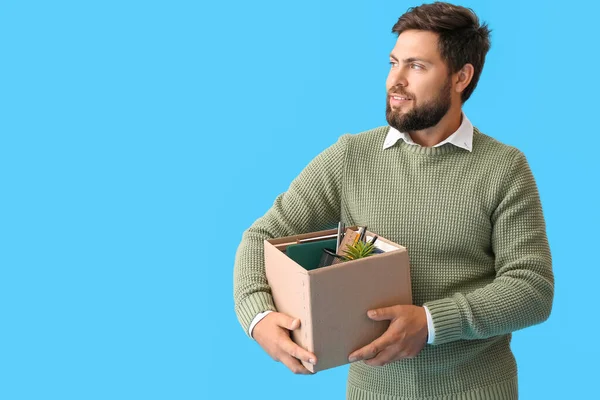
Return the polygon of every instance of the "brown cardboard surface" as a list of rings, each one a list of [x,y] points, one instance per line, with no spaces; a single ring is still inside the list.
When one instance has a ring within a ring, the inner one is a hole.
[[[388,327],[389,321],[371,321],[366,314],[369,309],[402,304],[412,304],[409,259],[407,249],[382,237],[377,238],[399,249],[359,259],[308,271],[286,256],[284,252],[287,245],[303,240],[337,233],[336,229],[282,238],[265,240],[265,265],[267,277],[277,310],[301,320],[301,327],[292,333],[292,339],[300,346],[314,353],[319,358],[316,366],[307,363],[303,363],[306,368],[314,372],[342,365],[347,364],[349,354],[380,336]],[[368,235],[377,235],[367,230]]]

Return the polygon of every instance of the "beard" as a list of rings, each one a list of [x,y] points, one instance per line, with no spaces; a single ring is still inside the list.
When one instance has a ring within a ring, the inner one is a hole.
[[[392,109],[390,105],[389,97],[386,95],[386,118],[389,125],[401,132],[407,133],[426,129],[437,125],[446,114],[450,108],[451,104],[451,80],[448,78],[436,98],[419,106],[413,107],[410,111],[403,113],[398,109]],[[416,97],[402,91],[392,91],[396,93],[410,97],[414,103]]]

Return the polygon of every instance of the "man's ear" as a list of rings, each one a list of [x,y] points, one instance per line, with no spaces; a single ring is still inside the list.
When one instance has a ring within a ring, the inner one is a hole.
[[[467,63],[457,72],[454,75],[455,91],[458,93],[462,93],[467,87],[470,83],[473,77],[474,72],[474,68],[472,64]]]

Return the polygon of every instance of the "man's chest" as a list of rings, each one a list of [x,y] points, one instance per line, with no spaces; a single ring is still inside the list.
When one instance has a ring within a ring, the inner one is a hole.
[[[473,246],[488,248],[492,231],[491,217],[494,207],[495,196],[490,190],[489,184],[481,174],[469,176],[468,171],[454,171],[448,174],[438,170],[428,171],[421,168],[405,171],[387,171],[386,175],[365,174],[360,181],[355,180],[345,187],[342,203],[351,221],[346,222],[358,225],[367,225],[370,230],[407,247],[427,248],[440,253],[449,252],[468,252],[473,250]]]

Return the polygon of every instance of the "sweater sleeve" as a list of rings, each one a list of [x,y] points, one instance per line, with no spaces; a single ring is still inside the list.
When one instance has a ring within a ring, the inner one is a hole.
[[[493,282],[470,293],[456,293],[450,297],[425,303],[431,313],[435,332],[434,345],[465,339],[481,339],[509,333],[544,321],[548,318],[552,307],[554,291],[554,282],[551,257],[540,199],[535,181],[527,161],[523,153],[518,149],[505,179],[500,201],[491,218],[493,228],[491,242],[495,257],[496,276]]]
[[[268,310],[276,311],[266,277],[264,262],[264,240],[321,230],[332,227],[340,220],[343,170],[345,165],[346,149],[351,135],[345,134],[338,139],[336,143],[326,149],[314,158],[291,183],[287,191],[277,196],[272,206],[265,215],[256,220],[243,234],[235,256],[233,290],[236,315],[246,334],[253,319],[259,313]]]

